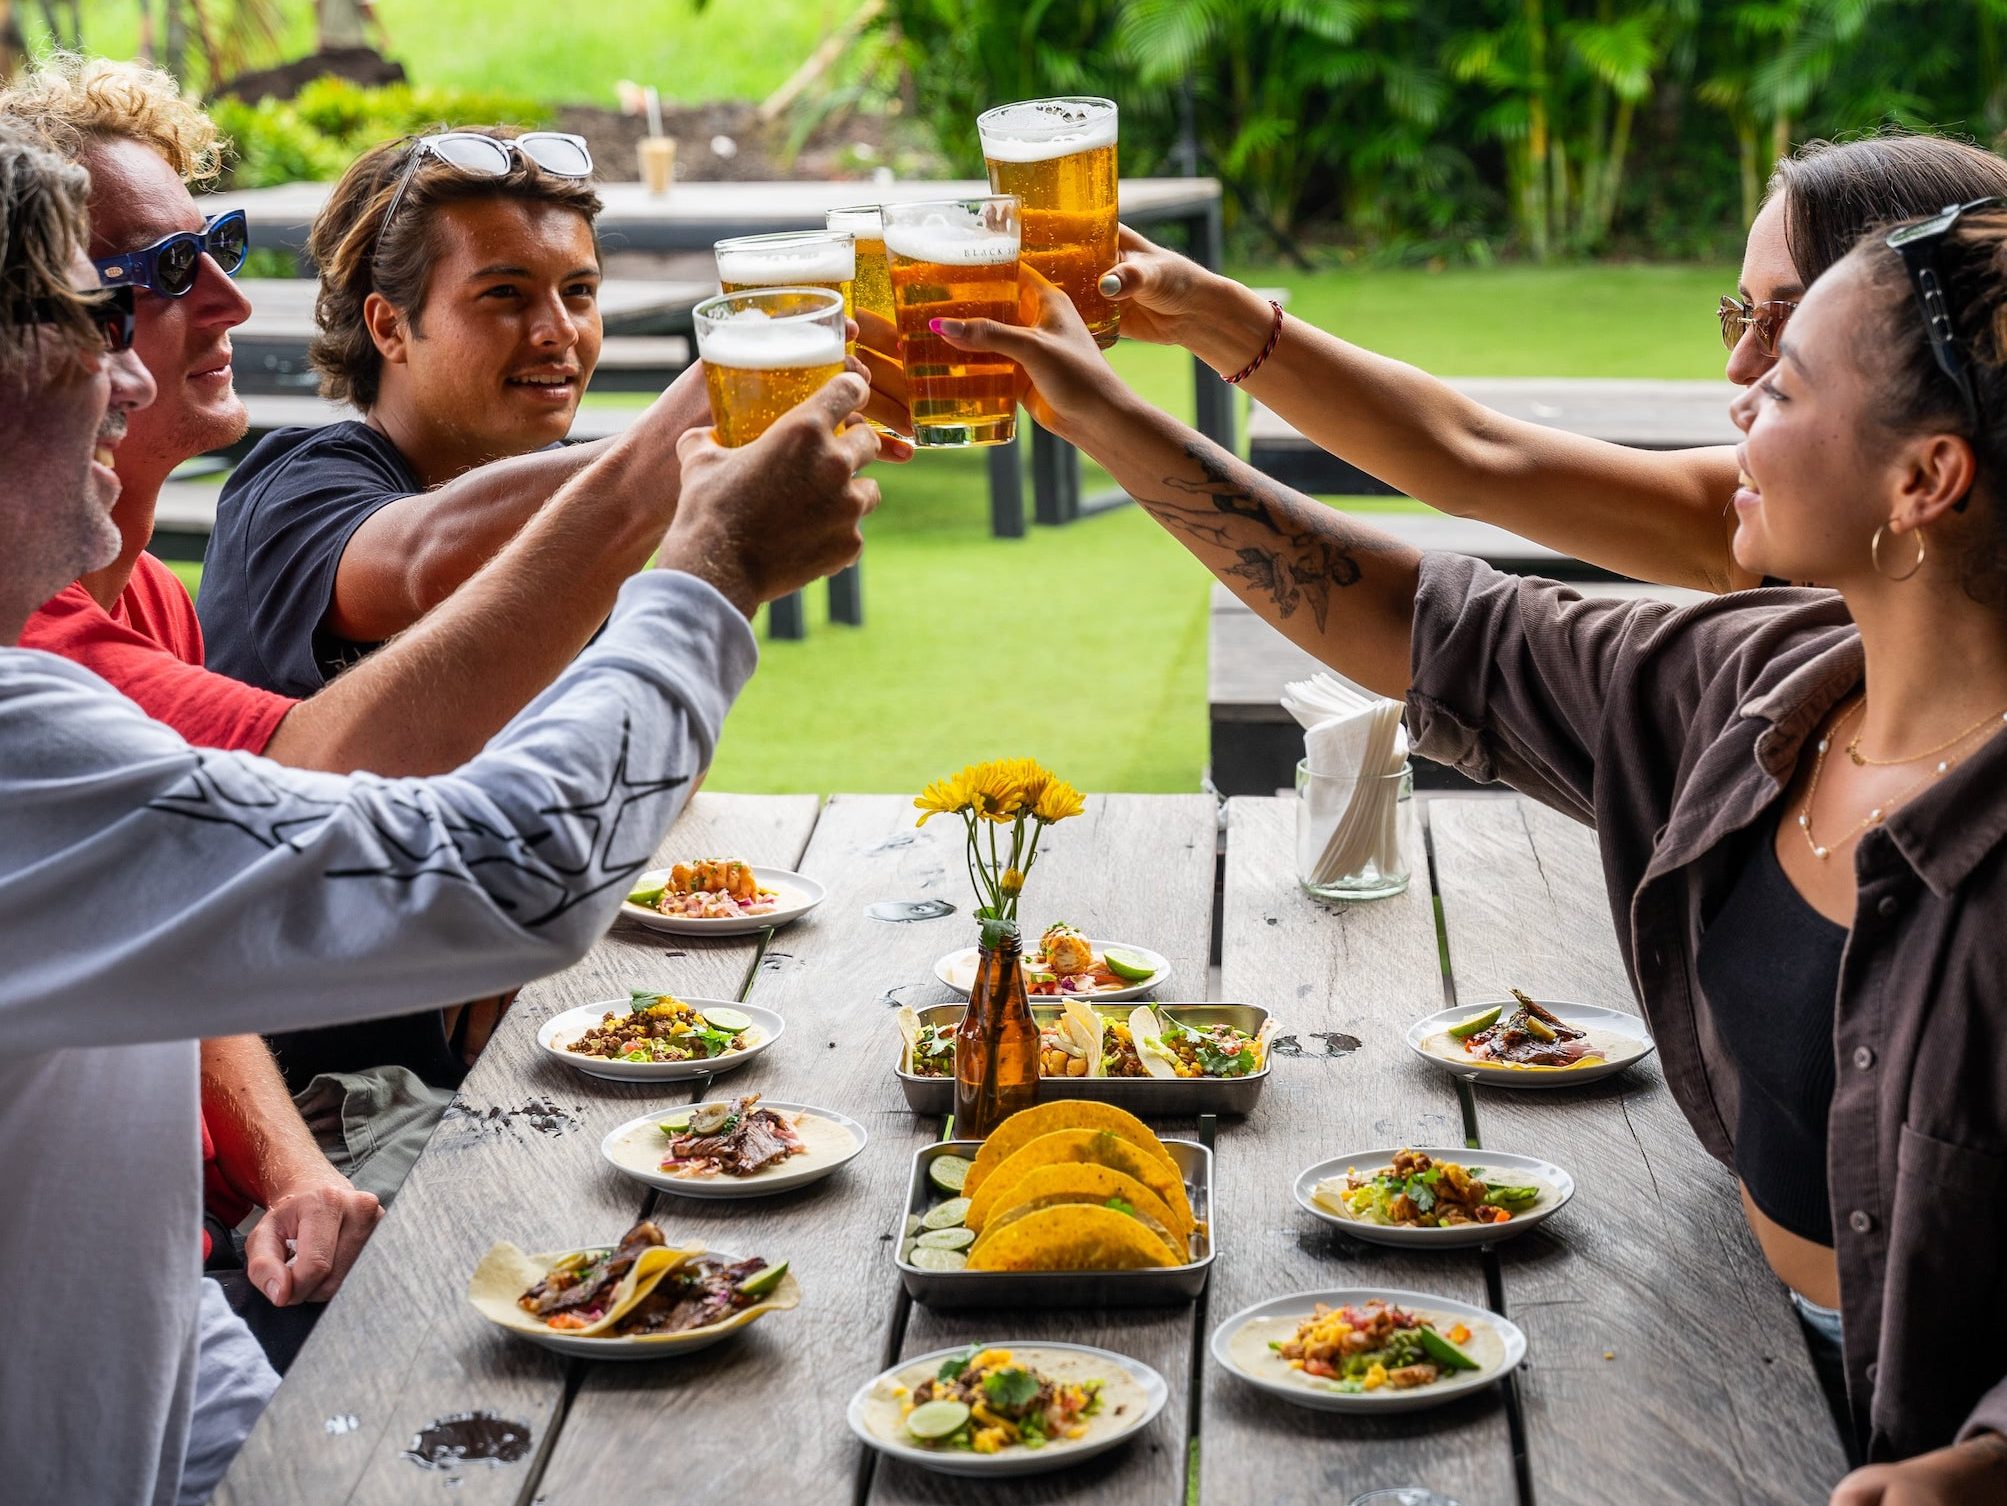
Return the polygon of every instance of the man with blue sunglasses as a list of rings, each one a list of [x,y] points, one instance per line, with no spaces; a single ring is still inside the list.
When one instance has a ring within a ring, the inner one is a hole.
[[[224,275],[234,277],[245,261],[249,250],[247,216],[243,210],[229,210],[207,218],[201,231],[173,231],[137,251],[96,259],[93,263],[105,287],[132,286],[172,300],[184,297],[194,288],[205,254]]]

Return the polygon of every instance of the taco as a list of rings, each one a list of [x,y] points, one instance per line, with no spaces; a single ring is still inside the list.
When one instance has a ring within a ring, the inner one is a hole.
[[[1135,1216],[1100,1204],[1060,1203],[1034,1210],[1000,1225],[980,1238],[970,1251],[967,1269],[994,1271],[1067,1271],[1159,1268],[1183,1263],[1160,1236]]]
[[[1018,1179],[999,1205],[991,1210],[973,1250],[980,1250],[1003,1229],[1046,1208],[1066,1205],[1104,1207],[1136,1219],[1163,1243],[1174,1264],[1184,1264],[1189,1257],[1172,1232],[1177,1218],[1162,1198],[1128,1174],[1100,1165],[1072,1163],[1040,1166]]]
[[[981,1145],[962,1191],[973,1198],[988,1178],[1005,1161],[1037,1137],[1058,1130],[1101,1130],[1110,1132],[1159,1159],[1174,1182],[1180,1178],[1178,1168],[1154,1133],[1136,1116],[1116,1106],[1084,1100],[1058,1100],[1023,1109],[1002,1122]]]
[[[702,1252],[701,1248],[686,1250],[668,1246],[658,1227],[645,1219],[627,1232],[615,1247],[584,1249],[552,1257],[529,1255],[510,1242],[499,1243],[487,1252],[469,1281],[468,1295],[473,1304],[494,1322],[526,1332],[555,1331],[582,1337],[606,1336],[626,1313],[649,1295],[666,1275]]]
[[[1193,1217],[1180,1173],[1159,1144],[1154,1154],[1106,1129],[1063,1129],[1039,1136],[1005,1159],[973,1195],[964,1222],[980,1234],[990,1214],[1013,1204],[1016,1184],[1035,1169],[1053,1164],[1082,1163],[1104,1166],[1131,1176],[1157,1195],[1172,1215],[1169,1225],[1175,1244],[1182,1245],[1193,1232]]]

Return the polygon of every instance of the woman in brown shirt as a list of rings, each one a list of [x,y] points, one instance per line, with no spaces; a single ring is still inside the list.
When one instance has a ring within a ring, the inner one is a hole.
[[[1795,1169],[1824,1183],[1833,1223],[1830,1247],[1751,1218],[1776,1273],[1808,1299],[1838,1301],[1852,1419],[1870,1460],[1833,1494],[1834,1506],[2007,1500],[2007,1305],[1997,1294],[2007,1253],[2007,736],[2007,518],[1996,490],[2007,442],[2007,210],[1985,207],[1936,226],[1909,246],[1953,337],[1935,351],[1901,256],[1872,236],[1806,293],[1769,375],[1738,399],[1737,564],[1752,575],[1830,581],[1835,589],[1735,593],[1681,610],[1660,602],[1586,601],[1564,586],[1503,575],[1470,558],[1426,555],[1271,481],[1125,390],[1064,298],[1047,287],[1028,294],[1027,327],[941,321],[935,328],[958,345],[1010,355],[1028,372],[1033,417],[1089,453],[1223,581],[1302,647],[1363,684],[1407,700],[1416,749],[1482,780],[1501,780],[1596,826],[1619,936],[1673,1092],[1709,1151],[1738,1170],[1740,1095],[1751,1080],[1699,979],[1701,935],[1753,861],[1775,861],[1793,903],[1847,931],[1831,1011],[1834,1068],[1824,1165]]]

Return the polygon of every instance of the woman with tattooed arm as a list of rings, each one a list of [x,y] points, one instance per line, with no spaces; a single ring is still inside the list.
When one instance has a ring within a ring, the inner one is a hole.
[[[1802,1307],[1828,1315],[1863,1467],[1837,1487],[1831,1506],[1996,1502],[2007,1495],[2007,1308],[1997,1300],[1996,1270],[2007,1257],[2007,1201],[1941,1190],[2007,1186],[2007,956],[1996,940],[2007,911],[2007,526],[1999,472],[2007,441],[2007,210],[1997,200],[1866,240],[1807,292],[1767,378],[1737,399],[1736,563],[1751,576],[1830,581],[1836,589],[1728,594],[1682,610],[1657,601],[1596,601],[1459,556],[1427,555],[1268,479],[1125,390],[1064,297],[1035,284],[1019,326],[942,320],[934,328],[958,347],[1006,354],[1026,370],[1032,416],[1094,457],[1171,533],[1262,616],[1329,665],[1384,694],[1405,697],[1415,749],[1483,781],[1502,781],[1596,827],[1620,942],[1674,1094],[1707,1148],[1736,1172],[1756,1242]],[[1938,343],[1911,286],[1944,287],[1952,337]]]

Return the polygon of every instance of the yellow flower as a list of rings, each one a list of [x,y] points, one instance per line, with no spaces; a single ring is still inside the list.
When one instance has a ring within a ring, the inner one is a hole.
[[[915,800],[915,807],[923,812],[916,824],[922,826],[934,814],[948,814],[959,813],[970,808],[972,801],[966,778],[969,771],[965,769],[957,775],[930,783]]]
[[[1054,778],[1040,793],[1032,807],[1033,817],[1042,824],[1050,824],[1081,814],[1084,810],[1084,798],[1079,791],[1062,780]]]
[[[970,807],[979,816],[1001,824],[1011,822],[1025,803],[1013,761],[999,760],[970,766],[962,775],[970,794]]]
[[[1016,868],[1007,868],[1001,877],[1001,889],[1004,897],[1014,897],[1022,893],[1025,880],[1024,874]]]

